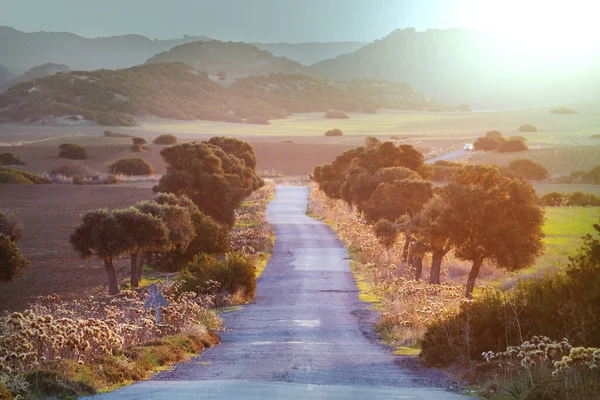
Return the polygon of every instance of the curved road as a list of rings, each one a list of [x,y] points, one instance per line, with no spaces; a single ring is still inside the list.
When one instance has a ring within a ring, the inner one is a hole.
[[[141,382],[111,393],[93,397],[104,399],[254,399],[299,399],[304,398],[351,399],[461,399],[465,397],[434,387],[431,378],[432,372],[422,375],[417,368],[400,367],[391,352],[372,338],[367,321],[370,310],[358,298],[358,291],[350,273],[347,251],[328,226],[306,215],[308,187],[277,187],[275,199],[268,206],[268,218],[275,228],[276,238],[275,248],[268,265],[259,281],[255,301],[241,310],[224,315],[227,331],[222,336],[222,344],[203,351],[199,356],[154,376],[151,381]]]

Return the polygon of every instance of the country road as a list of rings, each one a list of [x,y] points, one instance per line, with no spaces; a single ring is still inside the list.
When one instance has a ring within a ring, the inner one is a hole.
[[[370,328],[372,314],[367,305],[358,299],[358,292],[350,271],[347,251],[329,226],[306,216],[308,187],[278,186],[275,198],[268,207],[268,217],[275,229],[276,236],[275,249],[265,271],[259,280],[255,302],[239,310],[224,315],[227,331],[222,334],[222,344],[204,351],[198,356],[154,376],[152,380],[138,383],[111,393],[92,397],[96,399],[304,399],[413,399],[450,400],[467,398],[440,388],[446,382],[437,372],[418,367],[416,362],[407,362],[376,341]]]

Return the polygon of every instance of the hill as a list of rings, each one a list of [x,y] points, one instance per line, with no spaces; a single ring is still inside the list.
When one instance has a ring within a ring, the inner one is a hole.
[[[18,76],[13,76],[5,80],[0,77],[0,93],[4,92],[9,87],[18,83],[25,82],[53,75],[59,72],[70,72],[70,68],[65,65],[61,65],[50,63],[47,63],[33,67],[22,74]]]
[[[24,71],[34,66],[49,62],[60,64],[65,64],[76,70],[115,69],[129,67],[143,63],[149,57],[178,45],[185,43],[209,39],[205,37],[187,37],[171,40],[153,40],[140,35],[127,35],[97,38],[88,38],[65,32],[40,32],[26,33],[7,26],[0,26],[0,52],[3,64],[10,69]]]
[[[148,115],[179,120],[202,120],[236,122],[255,116],[271,119],[286,118],[291,112],[326,111],[333,108],[348,111],[372,110],[376,105],[370,100],[341,90],[307,76],[275,74],[268,77],[254,76],[237,80],[230,85],[220,85],[204,72],[197,72],[193,67],[180,63],[150,64],[119,70],[78,71],[58,74],[15,85],[0,97],[0,121],[67,123],[75,124],[90,121],[109,126],[131,126],[137,123],[136,117]]]
[[[283,73],[294,74],[303,72],[303,66],[299,63],[283,57],[275,57],[270,53],[253,45],[245,43],[224,42],[213,40],[209,41],[201,41],[180,45],[147,59],[146,64],[181,62],[191,66],[200,71],[206,71],[210,75],[216,75],[220,72],[226,73],[228,78],[241,76],[266,75],[273,73]]]
[[[515,48],[504,38],[480,31],[463,29],[429,30],[420,33],[413,29],[399,30],[356,51],[314,64],[308,68],[316,77],[331,79],[371,78],[407,83],[428,96],[450,103],[469,103],[475,108],[506,108],[541,107],[597,99],[596,89],[600,84],[600,58],[572,58],[551,62],[537,58]],[[557,52],[561,51],[557,44]]]
[[[368,43],[357,42],[308,42],[306,43],[250,43],[260,49],[265,50],[278,57],[284,57],[299,62],[304,65],[311,65],[321,61],[333,58],[343,54],[354,52]]]

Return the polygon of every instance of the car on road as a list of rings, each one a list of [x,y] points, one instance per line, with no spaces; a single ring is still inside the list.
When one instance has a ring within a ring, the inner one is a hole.
[[[472,151],[473,149],[473,145],[471,144],[465,144],[463,148],[466,151]]]

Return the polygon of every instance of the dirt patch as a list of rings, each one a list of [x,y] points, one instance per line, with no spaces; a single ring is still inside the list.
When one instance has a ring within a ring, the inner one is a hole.
[[[26,308],[28,302],[38,296],[56,293],[62,297],[68,299],[91,295],[106,290],[106,278],[102,262],[96,259],[81,260],[71,248],[68,239],[80,222],[80,215],[88,211],[102,207],[111,208],[122,207],[151,197],[152,193],[149,187],[142,187],[115,185],[105,186],[47,185],[0,185],[0,210],[17,213],[23,225],[23,239],[18,245],[30,262],[23,275],[10,283],[0,282],[0,310],[21,310]],[[126,277],[128,272],[127,260],[120,260],[116,263],[120,279]]]

